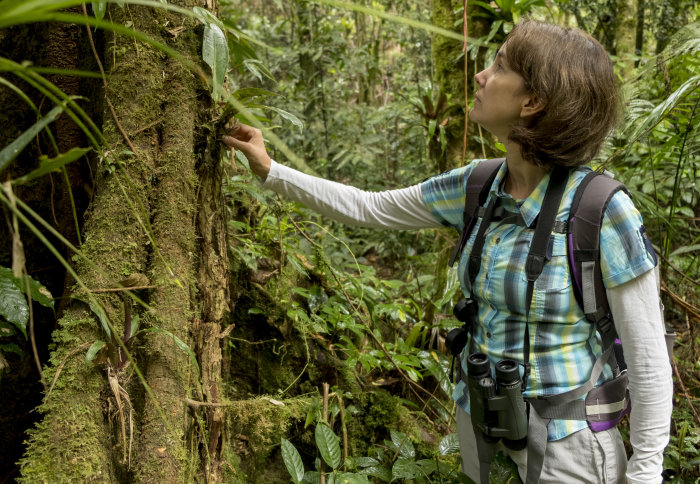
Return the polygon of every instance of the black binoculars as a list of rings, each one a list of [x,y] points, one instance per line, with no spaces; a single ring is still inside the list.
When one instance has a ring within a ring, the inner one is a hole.
[[[459,321],[465,324],[461,327],[453,329],[447,334],[445,343],[453,356],[458,356],[467,344],[469,332],[478,315],[478,308],[477,303],[474,299],[468,298],[461,298],[455,305],[453,309],[453,314]]]
[[[490,359],[483,353],[472,353],[467,360],[468,378],[467,383],[470,396],[470,406],[472,423],[475,432],[479,431],[487,442],[494,443],[501,439],[510,450],[523,450],[527,444],[528,421],[526,404],[522,396],[521,379],[517,362],[510,359],[500,360],[495,366],[496,380],[492,378]]]

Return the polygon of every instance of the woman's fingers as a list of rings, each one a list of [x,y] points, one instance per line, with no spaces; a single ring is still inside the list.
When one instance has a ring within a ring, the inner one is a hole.
[[[237,149],[244,153],[249,162],[251,170],[263,179],[265,179],[270,168],[271,160],[267,153],[261,131],[250,126],[239,123],[234,128],[229,131],[227,135],[222,136],[222,141],[227,147]]]

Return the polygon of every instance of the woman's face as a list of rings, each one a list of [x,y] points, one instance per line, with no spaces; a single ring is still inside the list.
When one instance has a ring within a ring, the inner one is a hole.
[[[502,46],[491,66],[477,74],[475,78],[478,88],[474,98],[473,108],[468,112],[470,120],[480,125],[503,141],[507,140],[512,125],[524,117],[535,113],[532,110],[534,101],[533,96],[526,91],[524,79],[509,67],[507,60],[505,46]]]

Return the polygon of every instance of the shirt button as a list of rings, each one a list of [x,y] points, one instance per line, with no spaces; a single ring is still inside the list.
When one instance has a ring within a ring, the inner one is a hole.
[[[498,237],[495,242],[496,244],[500,243],[501,239],[502,238]]]
[[[492,336],[493,335],[489,332],[486,333],[487,338],[491,338]]]

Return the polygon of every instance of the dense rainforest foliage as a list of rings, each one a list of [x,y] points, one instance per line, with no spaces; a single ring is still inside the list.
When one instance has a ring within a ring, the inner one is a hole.
[[[625,182],[642,214],[659,256],[666,321],[676,332],[674,417],[664,465],[668,482],[700,482],[700,219],[698,175],[700,164],[700,8],[694,1],[462,0],[250,0],[112,1],[0,0],[0,203],[3,213],[0,252],[0,451],[1,482],[470,482],[459,470],[446,332],[459,324],[450,311],[460,287],[446,263],[456,234],[445,231],[380,231],[340,225],[261,188],[242,154],[226,152],[219,138],[236,119],[262,128],[274,159],[301,170],[372,191],[404,187],[475,158],[500,156],[502,145],[464,118],[474,92],[473,75],[489,63],[513,23],[526,16],[581,28],[598,38],[614,59],[626,102],[623,120],[594,162]],[[498,458],[491,482],[519,482],[507,460]]]

